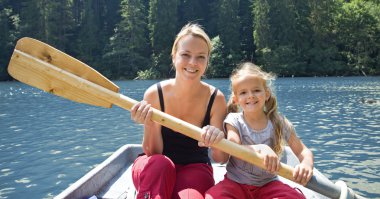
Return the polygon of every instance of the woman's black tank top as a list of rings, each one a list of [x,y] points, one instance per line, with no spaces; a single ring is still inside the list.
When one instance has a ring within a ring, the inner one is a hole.
[[[161,130],[163,141],[163,155],[168,157],[176,164],[206,163],[210,165],[210,160],[208,156],[208,147],[198,147],[198,141],[184,135],[180,133],[174,131],[162,125]],[[215,89],[213,93],[210,97],[206,113],[204,117],[202,127],[210,124],[210,114],[211,110],[215,97],[217,93],[217,89]],[[159,97],[161,109],[162,112],[165,112],[164,100],[163,95],[162,89],[160,83],[157,83],[157,86]]]

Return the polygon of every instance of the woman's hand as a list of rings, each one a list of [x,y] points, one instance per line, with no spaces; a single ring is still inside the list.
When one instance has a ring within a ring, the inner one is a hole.
[[[142,124],[149,125],[153,125],[154,123],[151,119],[151,118],[153,111],[150,104],[149,104],[145,101],[141,101],[134,105],[131,109],[131,119],[137,123]]]
[[[198,142],[198,146],[203,147],[209,147],[215,143],[217,143],[224,138],[225,138],[225,136],[224,132],[213,126],[208,125],[202,128],[203,130],[201,135],[202,141],[200,141]]]
[[[307,184],[313,175],[313,167],[310,166],[310,165],[303,163],[299,163],[295,168],[293,173],[293,177],[295,181],[296,182],[304,186]]]

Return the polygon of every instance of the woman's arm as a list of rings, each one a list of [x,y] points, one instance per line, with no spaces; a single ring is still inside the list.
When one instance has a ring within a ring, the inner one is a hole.
[[[223,122],[227,114],[227,108],[225,98],[222,92],[218,90],[211,112],[210,125],[215,127],[216,129],[214,130],[218,131],[218,134],[223,135],[224,135],[223,128]],[[223,163],[227,161],[229,157],[229,155],[215,148],[211,147],[211,153],[212,159],[216,162],[221,162]],[[223,136],[219,138],[221,139],[225,136]]]
[[[144,96],[144,100],[138,103],[132,107],[131,112],[131,118],[136,122],[144,125],[144,132],[142,144],[143,150],[145,154],[149,156],[155,154],[161,154],[163,150],[163,143],[161,131],[161,125],[152,121],[151,118],[153,112],[151,108],[152,107],[159,109],[159,104],[157,90],[155,85],[153,85],[145,92]]]
[[[232,142],[240,144],[241,143],[238,131],[231,125],[230,124],[226,124],[226,130],[227,140],[231,141]],[[225,163],[229,160],[230,156],[231,155],[215,148],[212,148],[212,158],[213,158],[215,162]]]

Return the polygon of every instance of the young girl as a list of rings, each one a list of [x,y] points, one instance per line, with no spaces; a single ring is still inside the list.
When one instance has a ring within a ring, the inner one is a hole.
[[[313,173],[313,157],[312,153],[302,142],[296,135],[294,127],[285,117],[280,115],[277,110],[277,100],[270,87],[271,80],[274,80],[274,76],[261,70],[260,68],[251,63],[244,63],[232,73],[230,80],[232,93],[228,105],[228,112],[236,112],[234,113],[229,113],[224,122],[224,127],[227,134],[227,139],[237,143],[243,145],[264,156],[264,160],[265,170],[226,154],[224,161],[228,161],[226,169],[228,169],[224,179],[206,192],[206,198],[213,198],[215,199],[228,198],[305,198],[303,194],[296,189],[292,188],[278,180],[276,173],[279,169],[280,164],[279,157],[282,153],[285,141],[300,160],[300,164],[296,166],[293,175],[295,181],[304,185],[309,181]],[[241,112],[237,112],[240,108]]]

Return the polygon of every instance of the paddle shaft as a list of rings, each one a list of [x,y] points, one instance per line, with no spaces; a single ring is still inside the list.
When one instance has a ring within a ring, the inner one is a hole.
[[[44,75],[47,78],[51,77],[57,80],[62,81],[87,93],[91,93],[102,99],[127,110],[131,110],[132,106],[138,102],[128,97],[105,88],[57,67],[53,65],[35,58],[25,53],[15,49],[12,58],[12,62],[19,62],[16,64],[31,68],[34,71],[38,71],[38,74]],[[201,135],[202,129],[196,126],[176,118],[159,110],[153,108],[152,120],[162,125],[172,129],[196,140],[201,140]],[[224,139],[212,146],[243,160],[265,169],[262,158],[256,153],[240,145]],[[279,171],[280,175],[290,180],[293,180],[292,174],[293,172],[293,168],[287,165],[281,163],[281,167]],[[51,88],[46,90],[54,95],[55,89],[53,83]]]
[[[64,82],[76,88],[85,93],[90,93],[93,95],[127,110],[131,110],[132,106],[138,102],[126,96],[103,87],[55,66],[16,49],[15,49],[13,54],[11,60],[18,68],[9,67],[8,69],[10,74],[15,74],[21,71],[33,70],[37,74],[43,76],[44,78],[56,80],[58,82]],[[196,140],[201,140],[202,129],[196,126],[176,118],[159,110],[153,108],[153,113],[152,120],[162,125],[172,129]],[[212,146],[240,159],[255,165],[261,168],[265,169],[263,162],[263,158],[253,151],[240,145],[224,139]],[[330,181],[327,181],[314,175],[306,187],[323,194],[331,198],[337,198],[340,194],[340,187],[334,184]],[[281,163],[279,172],[279,175],[292,181],[294,181],[292,174],[293,174],[293,169],[291,166]],[[53,80],[49,88],[45,88],[43,89],[49,92],[55,94],[55,92],[63,92],[62,89],[55,89]],[[323,180],[326,185],[327,193],[325,188],[322,191],[319,185]],[[65,98],[72,99],[72,96]],[[23,82],[27,84],[28,82]]]

